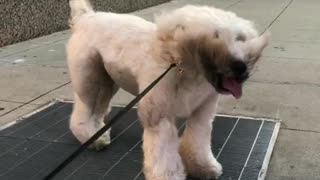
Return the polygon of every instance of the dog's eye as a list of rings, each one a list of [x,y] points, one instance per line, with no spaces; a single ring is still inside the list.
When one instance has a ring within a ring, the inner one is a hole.
[[[215,38],[219,38],[219,32],[217,31],[215,31],[213,37]]]
[[[246,41],[246,36],[243,34],[239,34],[238,36],[237,34],[236,41],[244,41],[242,42]]]

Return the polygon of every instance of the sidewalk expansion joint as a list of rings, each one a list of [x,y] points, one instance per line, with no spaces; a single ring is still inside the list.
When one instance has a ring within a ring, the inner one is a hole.
[[[285,11],[292,3],[294,0],[291,0],[284,8],[273,20],[263,32],[266,32],[273,24]]]
[[[301,129],[289,128],[280,128],[280,130],[286,130],[293,131],[304,132],[315,133],[319,133],[320,135],[320,131],[308,130]]]
[[[261,83],[268,84],[283,85],[296,85],[300,86],[299,85],[311,87],[315,87],[320,88],[320,84],[312,83],[296,82],[279,81],[271,81],[255,80],[248,80],[248,82]]]
[[[45,93],[40,95],[33,99],[27,102],[22,104],[15,108],[5,113],[0,115],[0,117],[2,117],[20,108],[32,103],[33,102],[42,97],[54,91],[67,85],[71,83],[71,81],[69,81],[49,91],[45,92]]]

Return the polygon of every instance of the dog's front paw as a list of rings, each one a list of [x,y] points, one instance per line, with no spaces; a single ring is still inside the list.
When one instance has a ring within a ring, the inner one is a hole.
[[[212,159],[210,158],[211,159],[204,162],[195,162],[197,161],[191,162],[187,162],[185,165],[187,172],[190,176],[202,179],[210,180],[213,179],[217,179],[222,175],[223,169],[220,163],[213,158]]]
[[[207,165],[201,168],[201,170],[197,172],[198,176],[199,177],[203,179],[217,179],[221,176],[223,172],[222,165],[218,162],[215,160],[213,161]]]
[[[186,178],[186,176],[183,164],[181,160],[177,160],[175,163],[173,158],[171,161],[168,161],[168,164],[153,164],[152,166],[148,166],[148,164],[145,164],[144,171],[144,175],[145,173],[146,180],[185,180]]]
[[[99,151],[104,149],[111,143],[110,130],[109,130],[99,138],[92,144],[89,146],[89,150],[90,149],[94,150]]]
[[[146,180],[185,180],[186,178],[186,176],[183,171],[177,171],[171,170],[169,171],[164,172],[161,174],[157,174],[150,172],[145,171],[145,174]]]

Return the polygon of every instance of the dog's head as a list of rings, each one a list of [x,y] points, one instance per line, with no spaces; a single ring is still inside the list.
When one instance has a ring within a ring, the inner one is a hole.
[[[242,39],[244,38],[232,40],[228,42],[218,37],[209,38],[205,36],[198,39],[194,42],[189,42],[194,44],[196,51],[194,51],[195,55],[194,57],[198,63],[207,80],[213,85],[218,93],[225,94],[232,94],[236,98],[240,98],[242,94],[242,85],[249,77],[252,71],[255,64],[259,60],[263,50],[266,46],[268,42],[268,34],[264,34],[255,38],[248,40]]]
[[[249,77],[256,63],[259,59],[264,49],[267,45],[269,40],[269,35],[268,33],[248,39],[242,36],[234,36],[228,32],[227,35],[217,33],[197,35],[186,33],[182,33],[176,36],[179,58],[181,58],[182,66],[193,70],[204,75],[204,76],[208,81],[216,90],[219,94],[231,94],[237,99],[241,97],[242,93],[242,85]]]
[[[259,59],[264,49],[267,45],[269,40],[269,33],[258,36],[253,24],[249,21],[237,17],[233,14],[206,7],[198,7],[190,6],[158,17],[157,22],[157,38],[161,43],[161,49],[167,57],[161,59],[180,59],[182,68],[188,69],[202,75],[207,79],[209,83],[213,85],[217,92],[223,94],[231,94],[236,98],[240,98],[242,94],[242,84],[249,78],[254,66]]]

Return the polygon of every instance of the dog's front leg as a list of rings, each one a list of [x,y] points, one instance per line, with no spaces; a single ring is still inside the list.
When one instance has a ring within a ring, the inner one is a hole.
[[[211,138],[212,124],[214,116],[217,100],[217,96],[212,94],[212,97],[208,98],[201,106],[197,108],[195,112],[187,120],[186,127],[183,134],[179,150],[185,166],[186,170],[189,175],[203,179],[217,179],[222,173],[222,167],[218,161],[215,158],[211,150]]]
[[[175,125],[167,119],[161,119],[159,123],[156,127],[144,127],[143,141],[144,161],[144,170],[145,176],[147,180],[184,180],[185,176],[183,164],[180,156],[178,152],[179,138],[178,140],[177,131]]]
[[[183,164],[180,156],[178,152],[179,144],[179,140],[176,127],[172,118],[167,117],[160,115],[160,111],[159,106],[153,108],[153,103],[149,103],[145,106],[140,104],[138,112],[139,112],[139,117],[144,127],[143,140],[144,164],[144,173],[147,180],[184,180],[186,176],[184,170]]]

